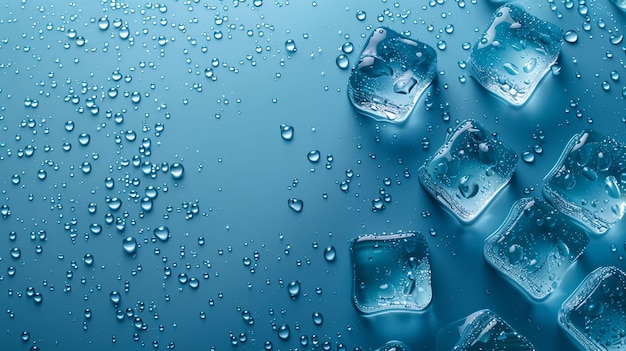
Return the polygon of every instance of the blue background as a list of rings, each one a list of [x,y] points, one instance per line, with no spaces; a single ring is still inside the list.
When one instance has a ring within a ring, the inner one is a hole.
[[[557,292],[535,303],[486,264],[482,256],[483,240],[497,228],[516,199],[529,195],[540,196],[544,178],[573,134],[591,128],[625,142],[625,41],[613,46],[610,36],[625,33],[626,15],[607,1],[587,1],[588,15],[581,15],[578,3],[542,1],[523,3],[530,13],[579,34],[576,44],[564,43],[558,63],[561,73],[547,76],[524,107],[512,108],[488,93],[469,77],[457,63],[470,57],[461,44],[475,42],[501,3],[486,1],[262,1],[199,1],[71,3],[23,0],[0,4],[0,205],[8,205],[11,213],[0,221],[0,350],[25,350],[36,344],[41,350],[133,349],[174,346],[182,350],[262,349],[269,340],[274,350],[311,349],[313,334],[334,351],[337,347],[375,349],[391,339],[401,340],[414,350],[434,350],[438,329],[477,310],[490,307],[541,350],[574,348],[555,321],[559,306],[589,271],[606,264],[624,268],[625,240],[623,222],[603,235],[594,235],[586,252],[568,273]],[[544,151],[532,163],[520,162],[509,185],[474,223],[463,226],[447,213],[418,185],[417,170],[442,143],[447,130],[466,118],[476,119],[520,154],[539,143]],[[349,71],[338,68],[335,61],[344,42],[353,42],[356,50],[348,55],[353,66],[370,31],[382,24],[435,47],[443,39],[447,48],[437,49],[439,74],[407,122],[401,125],[379,123],[357,114],[348,101],[346,87]],[[370,318],[359,316],[351,302],[351,266],[348,241],[359,235],[418,230],[426,234],[431,254],[433,299],[429,309],[420,314],[388,314]],[[179,162],[186,168],[182,180],[158,169],[153,180],[131,162],[134,155],[157,166]],[[149,184],[159,188],[152,211],[143,213],[139,201]],[[148,325],[148,331],[136,330],[130,317],[118,322],[115,312],[129,308]],[[372,202],[381,187],[393,198],[384,211],[371,212]],[[132,236],[141,244],[134,256],[123,251],[122,238]],[[162,224],[172,231],[168,242],[153,240],[152,230]],[[129,39],[121,39],[112,21],[119,18],[131,30]],[[180,272],[201,280],[197,290],[176,280]],[[297,279],[302,284],[299,298],[290,299],[286,285]],[[294,138],[287,142],[280,137],[281,123],[295,126]],[[289,325],[291,338],[281,341],[272,325]],[[292,196],[305,202],[302,212],[296,213],[286,205]],[[337,248],[337,260],[327,263],[322,253],[328,245]],[[143,137],[151,138],[151,155],[140,155],[139,148]],[[248,340],[233,347],[228,333],[246,333]],[[354,172],[347,193],[338,188],[348,169]],[[126,223],[122,231],[104,220],[108,213]],[[306,158],[310,150],[320,150],[323,160],[313,164]],[[123,200],[117,212],[107,206],[107,196]],[[214,57],[219,60],[212,80],[204,75]],[[39,304],[25,294],[29,286],[44,297]],[[122,302],[116,308],[108,296],[113,290],[121,292]],[[93,95],[100,112],[91,114],[85,101]],[[98,29],[97,20],[106,15],[111,23],[107,30]],[[82,46],[69,36],[71,28],[88,41]],[[117,124],[106,112],[124,112],[124,122]],[[90,144],[82,147],[77,140],[80,133],[91,134]],[[114,71],[132,76],[131,82],[111,78]],[[294,39],[298,51],[287,52],[285,40]],[[242,319],[244,309],[253,314],[253,327]],[[313,324],[313,312],[323,313],[323,325]],[[134,104],[126,94],[140,92],[142,101]],[[31,157],[19,154],[30,145],[37,148]],[[198,213],[186,218],[190,204],[198,204]],[[244,257],[253,258],[254,274],[243,263]],[[104,227],[99,235],[89,231],[94,222]],[[91,267],[82,260],[87,252],[95,258]],[[309,337],[308,347],[299,346],[300,334]],[[115,179],[114,189],[105,188],[105,177]],[[124,138],[130,129],[138,134],[134,142]],[[88,175],[79,168],[87,160],[92,166]],[[114,99],[106,95],[112,86],[120,92]],[[22,251],[17,260],[9,252],[14,246]],[[363,22],[355,17],[360,9],[368,14]],[[37,107],[25,106],[26,99],[37,99]],[[95,214],[87,212],[90,202],[98,204]],[[63,125],[74,120],[75,128],[69,133]],[[157,136],[155,124],[164,123],[164,131]],[[36,176],[41,168],[48,173],[44,181]],[[30,341],[21,341],[22,331],[30,332]],[[621,76],[616,82],[609,77],[614,69]],[[455,31],[449,35],[443,28],[452,23]],[[75,93],[81,102],[64,101]],[[38,231],[46,230],[46,240],[38,239]],[[326,168],[326,155],[332,155],[331,168]],[[20,184],[12,184],[12,175],[19,174]],[[382,184],[385,177],[392,179],[392,186]],[[64,141],[73,147],[63,152]],[[587,17],[591,28],[583,29]]]

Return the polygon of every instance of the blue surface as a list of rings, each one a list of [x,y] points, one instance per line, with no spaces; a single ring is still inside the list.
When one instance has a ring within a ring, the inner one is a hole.
[[[558,307],[590,271],[609,264],[624,268],[624,221],[602,234],[594,234],[586,251],[567,273],[557,291],[539,303],[532,300],[485,263],[482,254],[484,239],[496,230],[517,198],[541,195],[543,180],[572,136],[587,128],[626,142],[625,41],[617,39],[625,32],[626,15],[608,1],[569,2],[529,1],[522,6],[531,14],[578,34],[576,43],[564,42],[557,62],[560,74],[549,73],[523,107],[511,107],[482,88],[464,68],[472,46],[487,27],[500,1],[267,1],[104,2],[99,3],[27,1],[0,4],[0,215],[0,350],[27,350],[35,345],[42,350],[163,349],[194,350],[263,349],[268,341],[274,350],[322,348],[375,349],[395,338],[414,350],[433,350],[439,328],[481,309],[492,309],[540,350],[571,349],[575,346],[557,326]],[[404,125],[381,123],[356,113],[347,96],[348,69],[340,69],[335,62],[343,44],[351,41],[356,48],[347,56],[353,66],[369,33],[382,25],[436,48],[438,75]],[[461,224],[422,189],[416,171],[444,141],[448,130],[464,119],[473,119],[495,133],[521,157],[510,183],[472,224]],[[366,319],[353,308],[349,243],[357,235],[421,231],[429,243],[433,296],[429,309],[419,314],[388,313]],[[151,185],[157,189],[150,212],[141,207]],[[134,254],[124,252],[123,238],[134,237],[138,245]],[[155,227],[168,226],[171,236],[166,242],[154,236]],[[373,199],[391,196],[384,210],[372,211]],[[291,141],[281,139],[281,123],[295,127]],[[304,201],[300,213],[287,206],[290,198]],[[329,245],[336,249],[336,258],[328,263],[323,254]],[[291,299],[287,286],[299,280],[299,295]],[[307,159],[311,150],[319,150],[321,158],[316,164]],[[170,171],[176,161],[185,168],[182,176]],[[109,297],[114,290],[122,297],[116,307]],[[102,31],[97,23],[106,15],[110,26]],[[323,324],[314,323],[314,312],[323,314]],[[88,133],[90,142],[82,146],[80,133]],[[11,257],[14,246],[21,250],[18,258]],[[339,186],[350,178],[347,192]],[[367,13],[363,20],[356,19],[359,11]],[[300,347],[301,334],[309,343]],[[74,130],[65,129],[71,119]]]

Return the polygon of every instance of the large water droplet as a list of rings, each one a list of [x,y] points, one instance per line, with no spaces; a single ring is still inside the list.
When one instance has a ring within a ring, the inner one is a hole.
[[[174,179],[178,180],[182,178],[184,174],[184,168],[182,164],[177,162],[176,162],[171,165],[170,166],[170,173]]]
[[[290,329],[288,325],[286,324],[282,324],[284,325],[279,326],[278,331],[278,335],[281,340],[288,340],[290,336]]]
[[[605,178],[605,190],[609,196],[613,198],[618,199],[621,197],[621,192],[618,183],[617,179],[614,176],[610,175]]]
[[[170,232],[168,227],[161,225],[154,229],[153,233],[156,238],[164,242],[168,240],[170,235]]]
[[[117,305],[121,302],[121,294],[117,291],[112,291],[110,294],[110,298],[111,302]]]
[[[128,236],[130,237],[125,237],[123,240],[123,248],[126,253],[130,254],[134,254],[136,252],[137,246],[136,238]]]
[[[336,258],[336,250],[334,246],[329,246],[325,248],[324,253],[324,259],[328,262],[333,262]]]
[[[290,298],[295,299],[299,296],[301,286],[300,281],[295,280],[297,281],[292,281],[288,283],[288,291]]]
[[[292,140],[294,133],[294,127],[286,124],[281,124],[280,127],[281,137],[285,140],[289,141]]]
[[[297,51],[297,48],[294,40],[292,39],[288,39],[285,43],[285,47],[287,51],[293,53]]]
[[[308,160],[313,163],[317,163],[320,160],[321,154],[319,150],[313,150],[309,152],[307,156]]]
[[[576,31],[572,30],[567,30],[563,35],[564,40],[569,43],[576,43],[578,39],[578,36]]]
[[[341,54],[337,56],[336,61],[337,66],[341,69],[347,69],[349,66],[349,60],[348,56],[344,54]]]
[[[357,10],[356,16],[357,20],[362,21],[364,21],[366,18],[366,12],[361,10],[359,10],[358,12]]]
[[[291,198],[289,199],[288,200],[288,205],[293,211],[297,212],[301,212],[303,208],[303,201],[295,198]]]

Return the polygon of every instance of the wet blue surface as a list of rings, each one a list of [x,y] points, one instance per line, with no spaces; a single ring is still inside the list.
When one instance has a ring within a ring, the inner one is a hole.
[[[624,267],[625,241],[623,220],[603,234],[591,234],[588,248],[568,272],[556,291],[540,302],[533,301],[485,263],[482,252],[484,240],[499,227],[516,199],[542,195],[543,178],[556,163],[570,137],[589,128],[622,142],[626,140],[624,41],[626,14],[608,1],[522,3],[527,12],[569,31],[556,64],[524,106],[512,107],[483,89],[468,73],[469,51],[502,3],[494,1],[370,2],[330,1],[114,2],[88,3],[27,1],[0,5],[0,297],[0,350],[167,349],[191,350],[272,349],[375,349],[395,338],[414,350],[435,350],[438,329],[481,309],[492,309],[539,350],[572,349],[574,345],[556,323],[559,306],[588,273],[601,266]],[[464,119],[474,119],[510,146],[521,157],[511,181],[474,222],[464,225],[443,209],[419,184],[417,171],[446,138],[446,133]],[[346,92],[350,69],[338,68],[337,57],[343,53],[354,66],[368,34],[382,25],[436,48],[437,76],[404,124],[388,124],[359,115],[351,105]],[[400,232],[423,232],[429,246],[433,297],[424,313],[389,313],[365,318],[353,307],[350,241],[361,235]],[[294,127],[291,140],[281,138],[282,124]],[[160,225],[170,229],[167,241],[154,234]],[[341,47],[352,42],[355,49],[347,54]],[[298,294],[292,295],[293,282],[299,282]],[[134,252],[124,241],[136,241]],[[111,292],[118,292],[120,300],[112,301]],[[385,208],[371,211],[382,200]]]

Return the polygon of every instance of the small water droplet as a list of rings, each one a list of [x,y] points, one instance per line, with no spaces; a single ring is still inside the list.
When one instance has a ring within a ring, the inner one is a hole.
[[[578,39],[578,35],[576,31],[572,30],[568,30],[563,34],[563,38],[566,42],[571,43],[576,43]]]
[[[328,262],[334,262],[336,258],[336,250],[334,246],[329,246],[324,249],[324,259]]]
[[[113,304],[118,305],[121,301],[121,294],[117,291],[112,291],[110,294],[110,299]]]
[[[347,69],[349,66],[349,58],[345,54],[341,54],[337,56],[336,61],[337,66],[341,69]]]
[[[523,152],[521,156],[522,160],[527,163],[533,163],[535,159],[535,156],[533,152],[529,150],[527,150]]]
[[[319,150],[313,150],[309,152],[307,156],[308,160],[313,163],[317,163],[320,159],[321,158],[321,154]]]
[[[288,39],[285,43],[285,47],[287,51],[293,53],[297,51],[297,48],[294,40],[292,39]]]
[[[341,49],[345,54],[349,54],[353,52],[354,48],[354,46],[352,42],[347,42],[342,45]]]
[[[315,325],[319,326],[323,324],[323,317],[322,313],[318,312],[314,312],[312,315],[312,318]]]
[[[294,133],[294,127],[286,124],[281,124],[280,127],[281,136],[284,140],[288,141],[292,140]]]
[[[359,10],[358,12],[357,10],[356,16],[357,20],[362,21],[364,21],[366,18],[366,12],[361,10]]]
[[[300,281],[295,280],[297,281],[292,281],[288,283],[288,291],[290,298],[295,299],[299,296],[301,286]]]
[[[103,17],[101,17],[98,21],[98,26],[100,30],[107,30],[109,27],[109,21],[107,17],[105,16]]]
[[[278,327],[278,335],[281,340],[288,340],[290,336],[290,329],[288,325],[286,324],[284,324]]]

